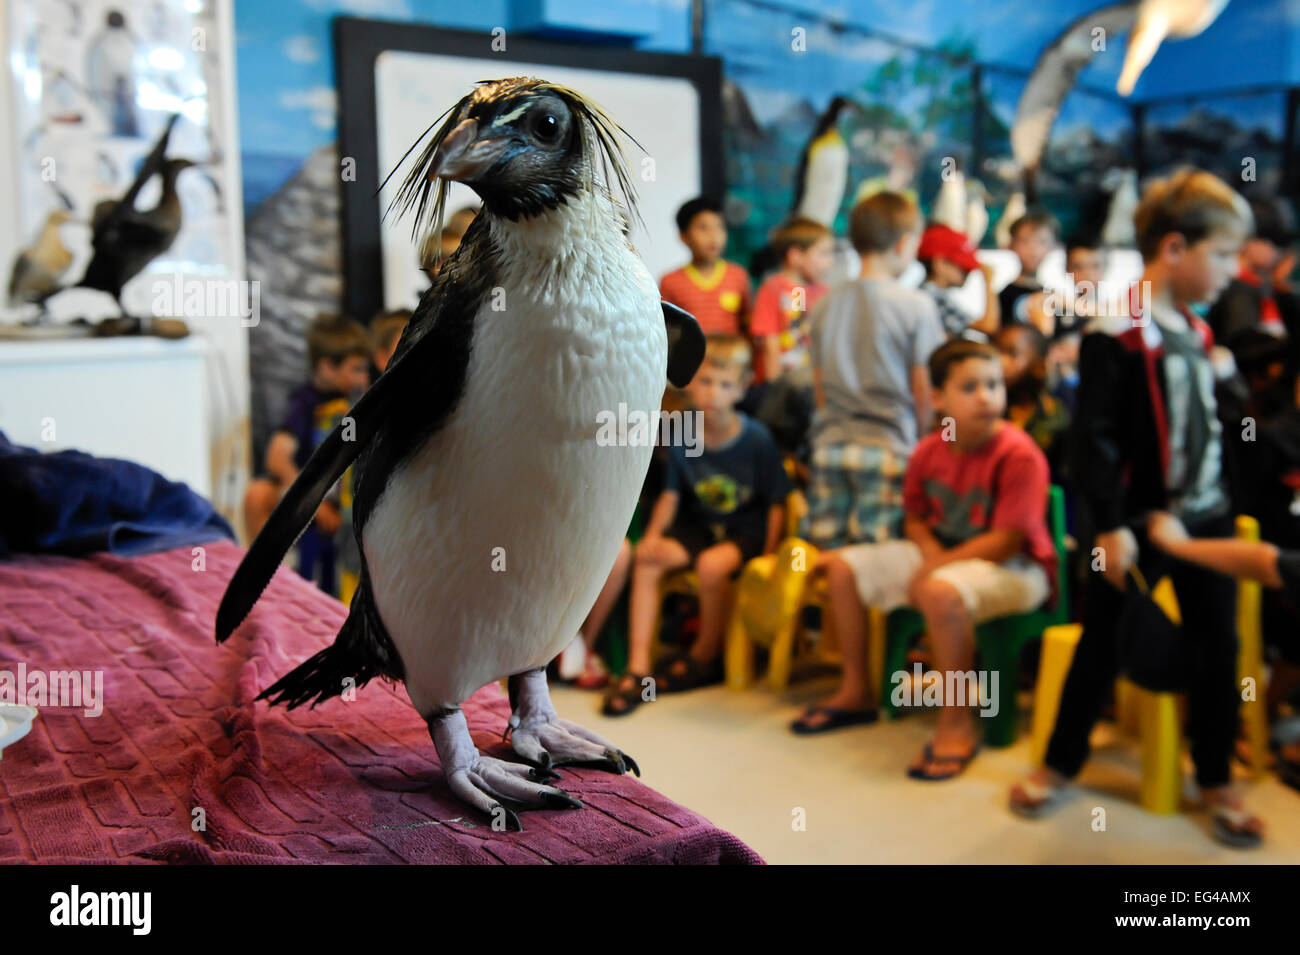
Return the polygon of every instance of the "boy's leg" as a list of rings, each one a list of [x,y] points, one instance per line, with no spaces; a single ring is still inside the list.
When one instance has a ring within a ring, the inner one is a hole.
[[[244,512],[245,530],[249,537],[249,543],[256,537],[268,519],[280,497],[280,488],[274,481],[261,477],[251,481],[246,492],[244,503]]]
[[[1240,688],[1237,679],[1238,636],[1236,622],[1237,583],[1233,579],[1181,561],[1172,568],[1171,575],[1183,622],[1185,644],[1190,657],[1191,683],[1188,689],[1187,731],[1198,785],[1208,808],[1225,807],[1240,814],[1221,823],[1238,835],[1263,833],[1263,823],[1245,809],[1241,796],[1231,785],[1230,754],[1237,734]],[[1234,527],[1229,517],[1188,528],[1193,537],[1229,537]]]
[[[915,592],[917,608],[925,618],[936,669],[945,679],[945,686],[951,685],[945,676],[951,672],[968,673],[974,669],[974,621],[961,593],[951,582],[931,575],[917,585]],[[979,733],[969,703],[959,707],[954,700],[945,700],[940,710],[935,736],[929,745],[929,755],[922,753],[912,767],[930,776],[940,776],[959,772],[979,743]]]
[[[593,647],[628,578],[629,570],[632,564],[633,550],[630,541],[624,538],[612,569],[595,602],[580,630],[588,651]]]
[[[651,551],[642,544],[634,550],[629,612],[629,650],[628,673],[647,675],[651,670],[650,653],[654,635],[653,630],[658,613],[659,584],[664,574],[671,570],[686,566],[691,562],[690,554],[682,543],[673,538],[664,536],[656,551]]]
[[[861,712],[872,708],[875,689],[868,683],[867,651],[868,607],[877,606],[888,611],[905,603],[907,583],[922,561],[919,549],[911,541],[888,541],[880,544],[861,544],[821,554],[813,571],[826,574],[831,625],[843,658],[841,684],[834,694],[809,710],[799,721],[806,731],[816,729],[830,721],[830,714],[816,712],[821,709]]]
[[[725,540],[702,551],[695,562],[699,581],[700,620],[698,637],[689,654],[699,663],[709,663],[719,658],[734,596],[733,575],[740,569],[742,562],[741,548],[733,541]]]

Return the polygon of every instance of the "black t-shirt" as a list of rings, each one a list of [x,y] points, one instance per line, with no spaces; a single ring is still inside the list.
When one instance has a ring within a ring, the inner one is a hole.
[[[790,490],[790,483],[783,466],[781,454],[768,430],[759,422],[741,414],[741,428],[737,436],[723,446],[703,449],[699,456],[687,457],[685,445],[675,445],[670,448],[664,490],[679,494],[676,521],[709,528],[716,539],[746,537],[762,542],[766,540],[768,511],[773,504],[782,503]]]
[[[311,454],[333,428],[339,416],[350,408],[347,396],[337,391],[320,391],[310,381],[300,386],[291,393],[283,422],[277,430],[292,434],[297,442],[294,458],[296,466],[300,469],[305,465]]]

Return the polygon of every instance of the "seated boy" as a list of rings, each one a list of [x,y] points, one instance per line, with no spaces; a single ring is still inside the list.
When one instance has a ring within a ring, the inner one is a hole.
[[[867,606],[889,611],[908,603],[923,613],[937,671],[974,671],[974,626],[994,618],[1033,610],[1051,595],[1056,556],[1046,525],[1048,470],[1043,454],[1026,434],[1002,420],[1006,397],[999,354],[989,345],[956,338],[940,347],[929,362],[941,427],[920,440],[908,466],[904,484],[904,540],[852,546],[823,554],[816,567],[827,574],[831,619],[845,661],[841,689],[791,728],[805,734],[874,719],[872,687],[867,686],[866,649]],[[907,772],[920,780],[944,780],[960,774],[979,750],[979,722],[968,706],[945,700],[935,736]],[[991,688],[1009,696],[999,701],[967,701],[1010,706],[1015,686]]]
[[[721,203],[715,199],[700,196],[687,202],[679,209],[676,218],[681,240],[691,252],[691,263],[663,276],[660,282],[661,298],[693,314],[705,334],[743,334],[747,329],[751,304],[751,288],[748,275],[742,267],[722,258],[727,242],[727,230]]]
[[[367,364],[370,358],[370,340],[363,325],[343,316],[326,314],[317,318],[308,329],[307,340],[311,379],[291,392],[284,420],[273,435],[265,454],[266,475],[253,479],[245,496],[245,528],[250,539],[258,534],[286,489],[290,486],[317,446],[333,428],[338,416],[346,411],[369,384]],[[327,499],[316,513],[316,525],[327,537],[338,531],[341,520],[338,506]]]
[[[1000,307],[998,299],[992,288],[992,268],[979,262],[976,256],[976,245],[965,235],[945,225],[931,225],[923,232],[917,252],[917,258],[926,267],[926,279],[921,286],[935,301],[945,331],[950,338],[960,336],[983,341],[996,331],[1000,323]],[[986,296],[984,314],[976,320],[952,302],[948,290],[964,287],[970,273],[977,270],[983,273]]]
[[[1030,325],[1012,325],[1000,329],[996,336],[996,346],[1001,356],[1007,397],[1006,418],[1029,435],[1046,455],[1053,483],[1064,486],[1066,438],[1070,422],[1070,415],[1064,404],[1047,392],[1046,371],[1047,340],[1038,329]]]
[[[790,488],[778,448],[764,426],[734,409],[749,378],[750,349],[739,336],[708,336],[705,360],[686,390],[691,407],[697,412],[704,451],[691,457],[681,445],[670,446],[664,488],[654,506],[644,535],[634,548],[629,615],[629,656],[627,672],[609,691],[602,710],[607,716],[625,715],[646,699],[642,682],[651,671],[651,650],[661,579],[669,571],[694,565],[699,577],[700,626],[697,639],[689,652],[670,655],[654,672],[655,694],[706,685],[721,681],[723,639],[732,601],[733,581],[747,560],[774,551],[782,535],[785,498]]]

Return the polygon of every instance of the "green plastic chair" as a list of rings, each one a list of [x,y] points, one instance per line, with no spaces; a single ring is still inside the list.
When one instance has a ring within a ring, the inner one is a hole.
[[[1039,638],[1046,627],[1069,622],[1064,493],[1060,487],[1052,485],[1049,492],[1048,517],[1057,557],[1057,603],[1053,610],[1042,609],[987,621],[976,628],[976,646],[982,668],[990,673],[997,672],[1000,703],[996,716],[984,718],[986,744],[993,747],[1005,747],[1014,743],[1017,736],[1017,708],[1014,682],[1021,652],[1028,643]],[[905,670],[907,651],[912,639],[925,631],[924,619],[916,609],[905,607],[892,611],[887,620],[884,675],[880,695],[880,711],[885,718],[894,719],[899,715],[892,703],[893,683],[890,678],[892,674]]]

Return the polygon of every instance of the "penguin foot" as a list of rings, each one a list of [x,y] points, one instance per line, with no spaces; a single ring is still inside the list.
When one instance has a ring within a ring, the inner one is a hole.
[[[517,811],[540,808],[581,808],[583,804],[556,787],[545,785],[547,770],[540,774],[531,767],[481,755],[473,743],[462,711],[458,709],[443,712],[428,719],[428,724],[450,788],[457,798],[492,819],[493,828],[521,831],[522,827]]]
[[[551,766],[584,765],[607,770],[620,775],[630,771],[640,777],[639,767],[634,759],[597,734],[569,721],[557,718],[550,721],[533,723],[522,721],[512,734],[511,741],[515,752],[542,771],[547,771]]]
[[[551,702],[544,669],[539,668],[510,678],[508,682],[513,710],[510,741],[516,753],[544,773],[550,772],[553,766],[582,765],[603,769],[622,775],[630,770],[639,777],[640,771],[636,761],[599,735],[576,724],[558,717]]]

